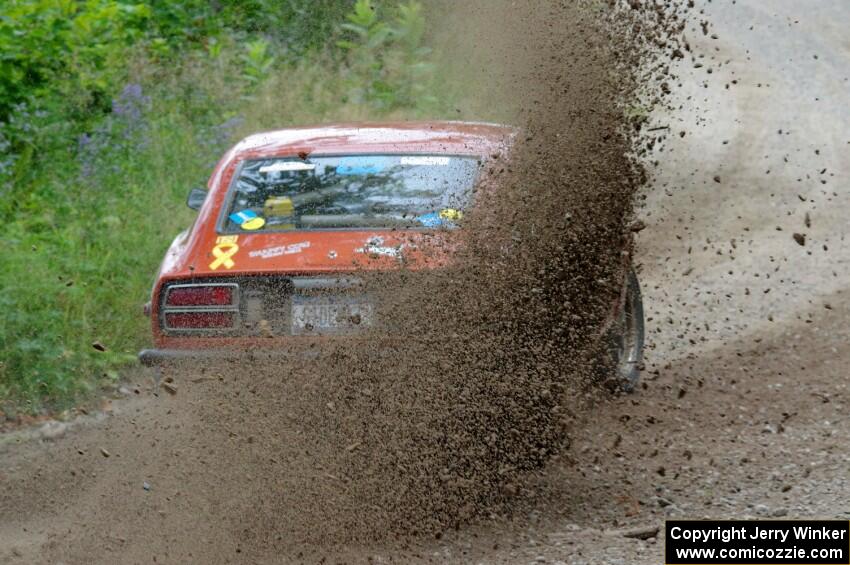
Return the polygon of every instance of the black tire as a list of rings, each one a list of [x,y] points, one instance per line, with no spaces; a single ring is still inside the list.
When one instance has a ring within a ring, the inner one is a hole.
[[[639,283],[635,271],[630,268],[626,278],[626,287],[624,301],[620,310],[620,314],[611,331],[610,336],[611,367],[613,371],[614,386],[624,392],[632,392],[638,383],[642,366],[645,331],[643,306]]]

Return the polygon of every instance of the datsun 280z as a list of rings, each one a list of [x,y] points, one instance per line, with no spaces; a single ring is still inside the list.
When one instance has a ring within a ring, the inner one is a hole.
[[[343,290],[353,282],[359,269],[398,269],[400,254],[407,253],[405,265],[421,268],[439,268],[440,262],[415,251],[429,234],[462,231],[456,224],[470,206],[487,204],[472,201],[473,189],[485,162],[495,154],[508,154],[517,131],[502,125],[460,122],[408,122],[369,124],[342,124],[288,129],[256,134],[244,139],[227,152],[214,169],[206,188],[191,191],[187,204],[200,212],[192,227],[176,237],[163,259],[146,309],[151,317],[154,347],[139,353],[143,364],[156,366],[185,358],[234,356],[245,350],[285,351],[298,341],[315,335],[341,339],[368,328],[381,313],[380,306]],[[608,337],[618,380],[625,390],[633,387],[638,377],[643,345],[643,316],[640,292],[633,270],[627,268],[618,302],[612,304]]]

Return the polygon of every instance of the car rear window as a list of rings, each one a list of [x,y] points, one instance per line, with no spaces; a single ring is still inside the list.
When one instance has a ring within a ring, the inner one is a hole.
[[[240,168],[225,204],[221,226],[225,233],[284,231],[288,230],[354,228],[429,228],[452,227],[462,216],[470,201],[472,190],[480,168],[480,159],[474,156],[418,155],[352,155],[311,157],[307,159],[291,158],[276,158],[245,161]]]

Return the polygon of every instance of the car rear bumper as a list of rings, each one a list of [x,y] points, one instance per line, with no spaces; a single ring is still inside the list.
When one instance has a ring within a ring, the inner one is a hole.
[[[227,349],[146,349],[139,352],[138,357],[142,365],[152,367],[189,362],[244,360],[254,360],[258,361],[266,359],[289,357],[293,355],[292,351],[273,349],[245,349],[241,350]]]

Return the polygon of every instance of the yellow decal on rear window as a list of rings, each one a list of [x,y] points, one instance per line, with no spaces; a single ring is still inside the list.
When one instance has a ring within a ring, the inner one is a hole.
[[[448,208],[444,208],[439,213],[439,217],[445,220],[453,221],[456,220],[460,220],[463,216],[462,211],[456,209]]]
[[[256,217],[241,224],[241,229],[251,231],[260,229],[266,224],[265,219],[261,217]]]

